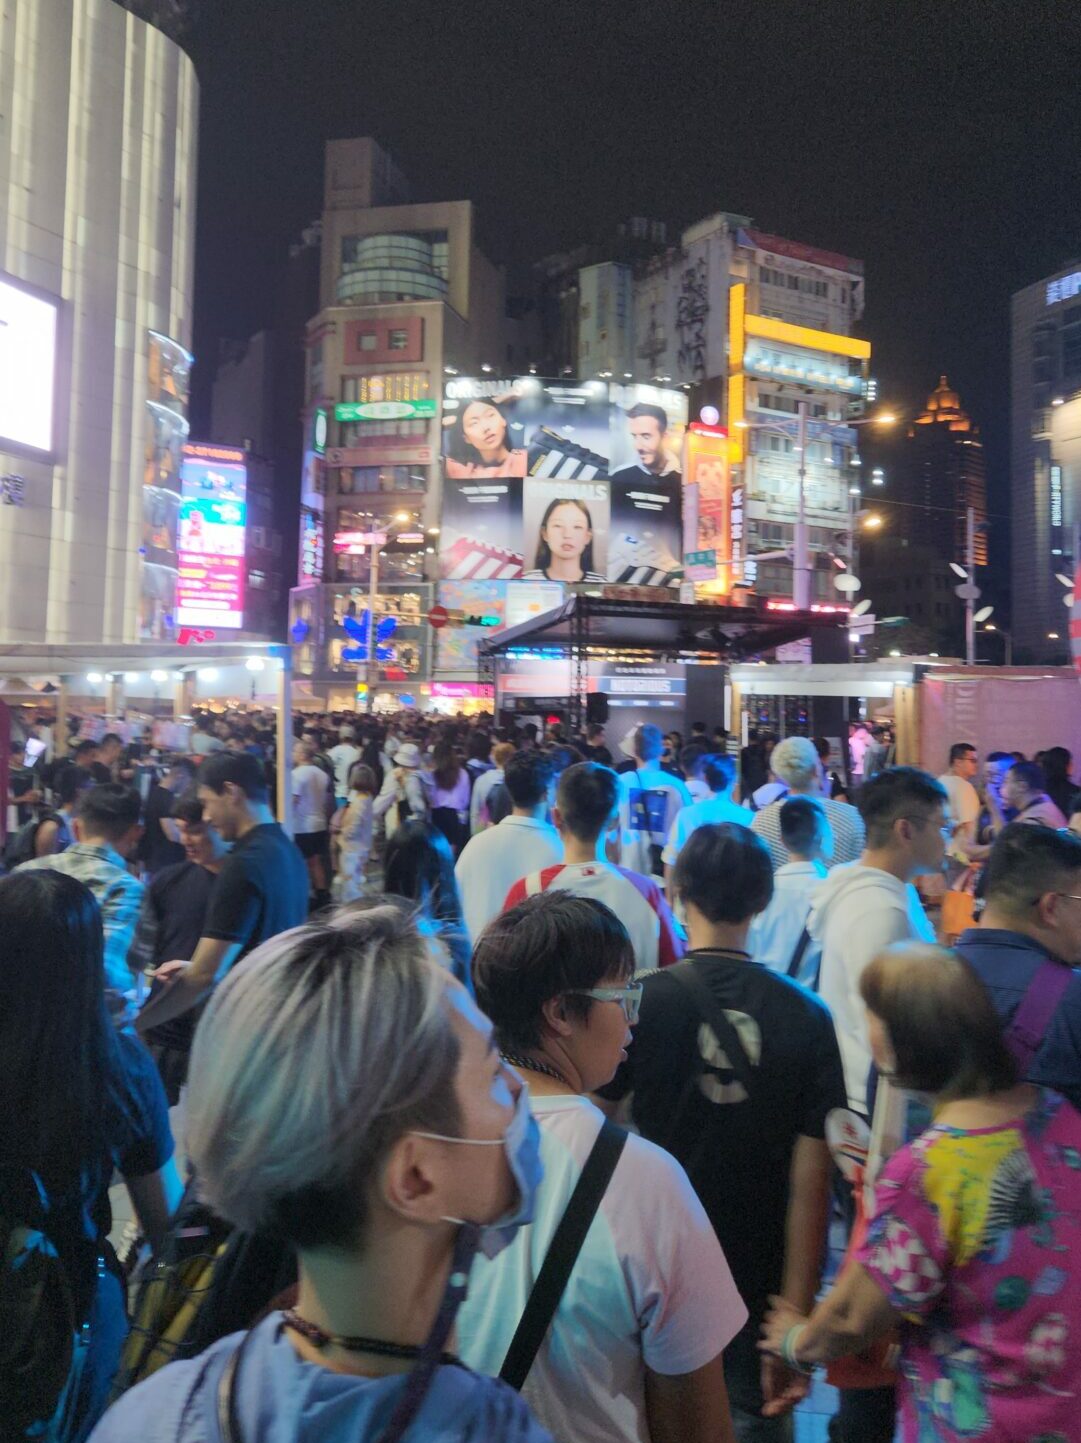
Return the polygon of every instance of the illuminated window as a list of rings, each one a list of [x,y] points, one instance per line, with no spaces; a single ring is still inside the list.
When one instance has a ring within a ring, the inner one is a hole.
[[[409,339],[407,331],[403,329],[393,329],[389,331],[388,344],[388,349],[393,350],[403,350],[407,348]]]
[[[358,333],[359,349],[362,351],[373,351],[377,349],[378,345],[378,335],[374,332],[364,332]]]

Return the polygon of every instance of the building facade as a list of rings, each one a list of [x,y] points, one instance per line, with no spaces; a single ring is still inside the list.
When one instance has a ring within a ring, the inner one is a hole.
[[[1081,520],[1081,259],[1013,295],[1011,313],[1011,532],[1012,626],[1017,659],[1046,662],[1068,653],[1068,616],[1058,575],[1071,576],[1079,562],[1077,536]]]
[[[890,497],[906,509],[896,517],[897,530],[913,542],[929,548],[948,562],[967,565],[967,514],[970,507],[974,517],[974,562],[977,567],[987,566],[987,492],[984,453],[978,429],[944,374],[927,400],[924,410],[916,417],[895,453],[896,461],[890,473]]]
[[[833,556],[848,552],[852,522],[849,490],[858,483],[856,431],[847,423],[860,415],[871,392],[869,343],[851,335],[865,308],[862,262],[758,231],[747,216],[719,212],[684,231],[678,244],[638,263],[606,259],[581,268],[576,289],[579,320],[575,353],[580,376],[599,375],[681,388],[688,393],[691,415],[712,404],[727,420],[734,485],[743,487],[747,554],[767,553],[769,558],[747,572],[760,593],[781,599],[792,596],[792,563],[798,491],[801,402],[806,407],[804,485],[813,602],[837,602]]]
[[[43,417],[39,434],[22,433],[20,414],[0,424],[0,465],[5,505],[0,506],[0,638],[15,642],[128,642],[171,635],[176,579],[180,447],[186,437],[192,313],[198,89],[192,60],[156,23],[157,7],[143,5],[139,15],[111,0],[8,0],[0,11],[0,316],[0,376],[27,387],[26,401]],[[29,337],[43,346],[41,375],[28,380]],[[182,6],[163,7],[164,19],[178,19]],[[43,330],[27,308],[38,305]]]
[[[358,665],[342,619],[363,617],[368,608],[373,552],[378,551],[376,614],[397,618],[392,655],[378,664],[377,686],[384,696],[415,696],[430,674],[430,610],[441,502],[439,443],[444,375],[498,367],[504,352],[504,277],[477,247],[471,202],[418,203],[391,158],[371,139],[333,141],[327,145],[319,312],[308,325],[299,581],[291,599],[290,630],[298,673],[333,705],[348,705],[357,691]],[[369,537],[385,537],[375,548]]]

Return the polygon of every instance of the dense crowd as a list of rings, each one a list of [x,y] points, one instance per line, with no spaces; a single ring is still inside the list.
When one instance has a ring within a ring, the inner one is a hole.
[[[113,733],[58,749],[45,723],[17,742],[8,801],[19,812],[0,876],[0,1400],[4,1437],[76,1442],[401,1439],[585,1443],[787,1443],[816,1368],[842,1389],[829,1436],[844,1443],[940,1440],[1064,1443],[1077,1437],[1081,1340],[1081,807],[1064,748],[1034,758],[954,744],[940,776],[896,763],[887,729],[853,726],[847,770],[821,738],[750,736],[742,751],[700,722],[688,738],[650,726],[498,729],[491,718],[297,716],[292,756],[277,755],[273,715],[199,716],[186,753]],[[126,1186],[135,1220],[117,1243],[109,1192]],[[293,837],[274,815],[281,769],[291,784]]]

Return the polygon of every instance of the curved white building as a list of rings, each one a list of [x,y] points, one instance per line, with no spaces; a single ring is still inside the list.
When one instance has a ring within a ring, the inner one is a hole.
[[[0,9],[0,642],[126,642],[170,635],[176,570],[177,470],[186,421],[192,316],[198,87],[191,58],[159,29],[112,0],[5,0]],[[50,362],[54,319],[56,350]]]

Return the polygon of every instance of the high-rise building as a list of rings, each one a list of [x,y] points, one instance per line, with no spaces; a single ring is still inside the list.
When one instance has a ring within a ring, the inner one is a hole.
[[[967,514],[970,507],[974,514],[974,562],[977,567],[986,566],[988,556],[986,475],[983,448],[978,428],[962,406],[957,392],[951,388],[944,374],[928,398],[924,410],[914,420],[894,454],[896,463],[891,467],[889,497],[906,508],[895,519],[897,530],[914,542],[928,547],[945,559],[965,566],[967,553]]]
[[[151,0],[5,0],[0,15],[0,491],[0,638],[16,642],[124,642],[171,636],[176,587],[180,448],[186,437],[192,310],[198,89],[193,64],[172,35],[183,18],[184,5]]]
[[[596,258],[578,273],[578,328],[574,352],[582,378],[598,375],[685,389],[693,417],[704,404],[714,405],[728,422],[734,482],[743,487],[747,553],[773,553],[757,569],[757,590],[780,599],[793,595],[793,565],[783,554],[794,549],[802,433],[806,522],[812,566],[811,597],[820,604],[837,601],[832,556],[846,548],[857,433],[848,423],[861,413],[873,387],[869,377],[870,345],[851,334],[865,306],[862,262],[759,231],[747,216],[718,212],[684,231],[678,244],[640,261]]]
[[[1081,264],[1081,259],[1013,295],[1011,323],[1011,536],[1012,624],[1016,659],[1045,662],[1062,655],[1068,622],[1057,574],[1071,575],[1079,560],[1076,538],[1081,519]]]
[[[308,323],[304,425],[307,438],[301,500],[300,585],[291,595],[290,631],[298,674],[333,705],[350,705],[357,686],[356,642],[342,622],[363,617],[368,608],[373,552],[378,555],[376,614],[397,618],[392,656],[379,664],[379,690],[412,697],[429,674],[431,582],[441,504],[439,455],[440,409],[444,374],[487,371],[504,361],[504,274],[478,250],[471,202],[418,202],[391,158],[371,139],[333,141],[327,145],[319,313]]]

